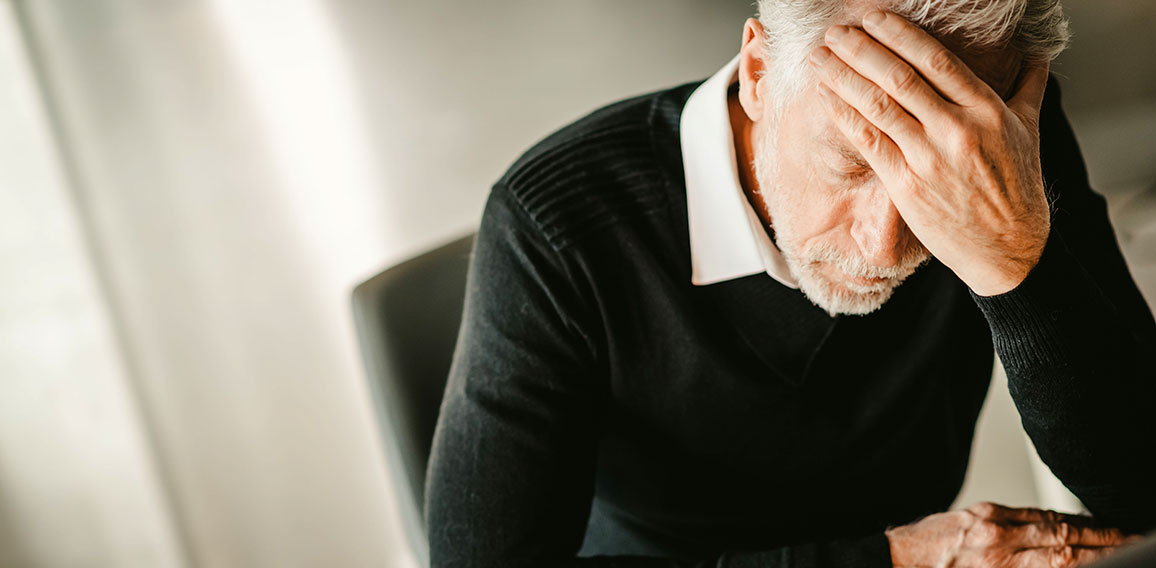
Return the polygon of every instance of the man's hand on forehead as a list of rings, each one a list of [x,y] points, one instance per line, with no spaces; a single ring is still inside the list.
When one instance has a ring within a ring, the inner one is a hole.
[[[826,44],[813,51],[811,60],[820,80],[818,88],[826,111],[838,128],[871,165],[903,219],[923,245],[979,295],[993,295],[1015,288],[1037,263],[1049,235],[1050,219],[1039,161],[1038,118],[1048,74],[1047,64],[1023,68],[1007,102],[951,51],[921,28],[895,14],[873,11],[864,16],[862,29],[835,25],[827,31]]]

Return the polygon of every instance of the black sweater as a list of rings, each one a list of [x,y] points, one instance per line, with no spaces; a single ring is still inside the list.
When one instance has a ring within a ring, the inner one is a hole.
[[[685,191],[678,128],[681,110],[695,83],[603,107],[534,146],[496,183],[485,208],[470,274],[465,313],[429,466],[427,510],[432,566],[890,566],[885,529],[949,507],[962,484],[977,417],[991,379],[993,343],[1008,372],[1011,393],[1040,456],[1093,513],[1111,524],[1140,530],[1156,526],[1154,446],[1156,326],[1122,259],[1101,197],[1092,192],[1053,78],[1042,111],[1041,142],[1045,180],[1055,204],[1053,230],[1040,263],[1018,288],[997,297],[978,297],[934,259],[908,279],[881,310],[867,316],[831,317],[764,273],[702,287],[692,286]]]

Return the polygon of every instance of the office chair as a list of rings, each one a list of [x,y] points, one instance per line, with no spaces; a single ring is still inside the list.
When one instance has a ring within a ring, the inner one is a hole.
[[[474,237],[469,235],[386,270],[356,287],[352,295],[355,324],[375,406],[377,420],[385,445],[385,456],[391,472],[406,537],[414,556],[422,566],[428,565],[428,543],[423,518],[425,472],[431,449],[434,430],[462,315],[467,271]]]

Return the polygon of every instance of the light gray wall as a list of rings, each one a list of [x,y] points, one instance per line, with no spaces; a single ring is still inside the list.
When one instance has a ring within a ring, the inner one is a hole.
[[[45,109],[10,1],[0,1],[0,379],[0,566],[13,568],[111,566],[130,568],[178,568],[184,565],[178,529],[170,513],[141,417],[117,336],[85,238],[86,232],[75,207]]]
[[[1065,88],[1065,108],[1076,113],[1108,107],[1133,104],[1139,100],[1156,100],[1156,3],[1148,0],[1067,0],[1064,4],[1065,12],[1071,17],[1073,37],[1070,49],[1059,57],[1052,70],[1060,75]]]
[[[636,94],[699,79],[712,74],[738,51],[743,21],[751,14],[750,2],[739,0],[620,0],[467,2],[446,0],[366,2],[334,2],[330,3],[360,84],[389,197],[387,216],[397,234],[427,244],[476,225],[489,186],[522,151],[555,129],[604,104]]]
[[[1070,49],[1052,66],[1064,86],[1064,104],[1073,123],[1089,168],[1094,187],[1115,203],[1129,200],[1128,194],[1150,185],[1156,177],[1156,90],[1156,3],[1144,0],[1070,0],[1064,5],[1072,20],[1073,39]],[[1142,285],[1156,295],[1156,281]]]

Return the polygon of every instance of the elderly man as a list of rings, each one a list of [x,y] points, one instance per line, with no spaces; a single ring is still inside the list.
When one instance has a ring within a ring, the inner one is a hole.
[[[1101,198],[1092,191],[1047,65],[1067,44],[1067,28],[1058,0],[761,0],[759,18],[746,22],[739,55],[709,80],[612,104],[557,132],[527,152],[493,188],[478,235],[463,324],[430,462],[427,510],[433,566],[1055,566],[1077,564],[1107,553],[1130,533],[1156,526],[1154,440],[1156,326],[1121,257]],[[946,514],[963,481],[977,415],[990,382],[993,343],[1008,372],[1012,396],[1042,458],[1097,519],[985,504]]]

